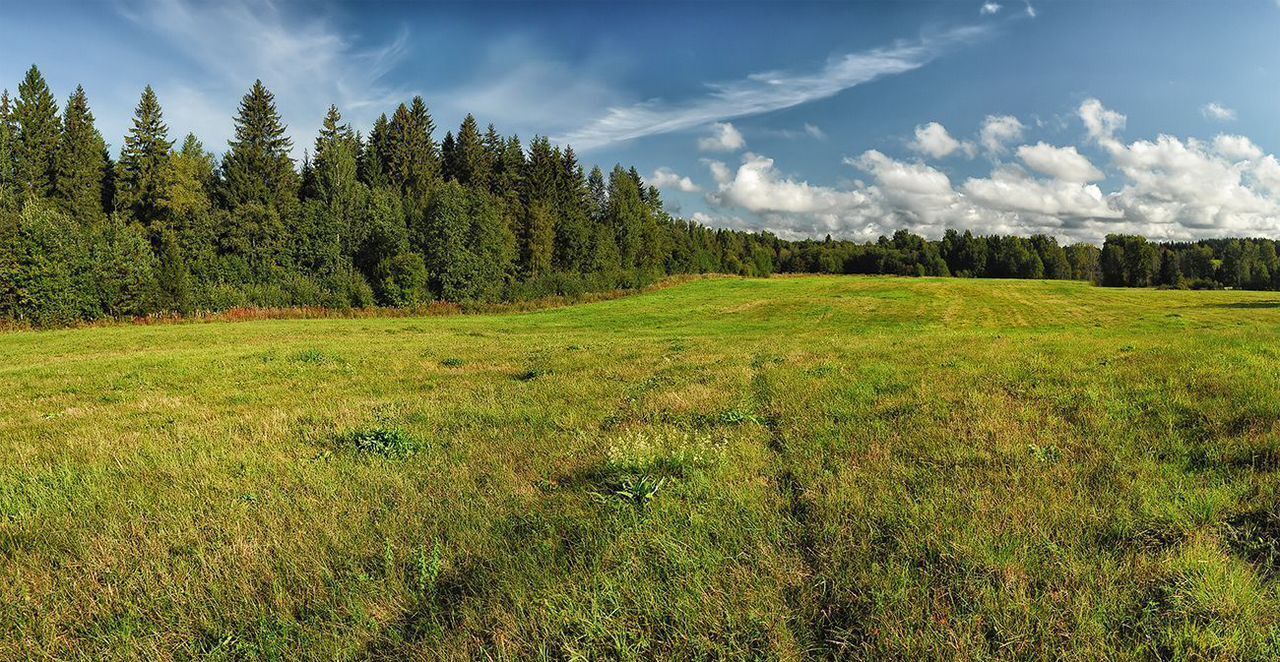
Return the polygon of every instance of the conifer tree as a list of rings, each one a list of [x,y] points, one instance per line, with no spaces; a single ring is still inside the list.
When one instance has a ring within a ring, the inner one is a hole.
[[[409,106],[402,104],[398,107],[388,126],[387,167],[390,183],[403,193],[418,197],[426,193],[440,173],[440,155],[431,135],[434,129],[434,124],[421,97],[415,97]]]
[[[324,204],[331,231],[337,232],[346,254],[352,254],[357,246],[351,242],[358,233],[354,226],[359,220],[358,210],[365,196],[365,191],[358,178],[357,156],[359,149],[358,139],[353,133],[349,124],[343,123],[341,115],[335,106],[330,106],[315,144],[315,184],[317,197]]]
[[[135,110],[132,128],[126,136],[117,168],[116,183],[116,208],[129,213],[147,228],[153,228],[161,219],[170,187],[170,151],[173,143],[168,138],[168,128],[163,121],[162,110],[153,89],[147,85]]]
[[[555,257],[554,262],[556,269],[568,272],[580,272],[586,269],[589,261],[589,252],[593,237],[590,225],[588,185],[582,169],[572,148],[566,147],[559,162],[561,167],[556,188],[556,207],[558,211],[558,221],[555,234]]]
[[[229,208],[255,202],[279,210],[289,210],[296,200],[299,186],[298,176],[289,155],[292,145],[275,104],[273,94],[257,79],[241,101],[235,123],[235,139],[228,142],[230,149],[222,164],[223,186],[223,198]]]
[[[458,162],[458,155],[456,147],[456,143],[452,132],[448,131],[441,144],[441,177],[444,182],[457,181],[457,177],[460,166]]]
[[[16,189],[16,183],[14,167],[14,141],[16,130],[14,120],[12,102],[8,91],[6,88],[0,95],[0,207],[4,206],[6,196],[14,194]]]
[[[388,174],[390,159],[390,129],[388,119],[384,112],[374,123],[367,140],[362,144],[359,152],[358,169],[358,174],[361,181],[372,189],[388,186],[390,182]]]
[[[15,175],[19,191],[26,195],[45,197],[52,195],[56,173],[55,161],[60,131],[57,106],[53,96],[38,68],[33,64],[18,88],[19,96],[15,104],[13,113],[16,130],[14,138],[14,150]]]
[[[82,224],[96,223],[103,215],[104,176],[107,171],[106,146],[102,137],[94,126],[94,118],[88,106],[87,98],[82,87],[78,87],[68,100],[63,116],[63,128],[56,157],[56,173],[55,190],[57,199],[66,213]]]
[[[465,186],[486,190],[489,185],[490,168],[486,154],[484,139],[479,132],[478,125],[473,115],[468,114],[460,126],[456,139],[454,162],[454,178]]]

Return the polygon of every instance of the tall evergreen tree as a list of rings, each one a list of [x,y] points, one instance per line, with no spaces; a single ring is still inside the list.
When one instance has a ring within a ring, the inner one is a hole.
[[[14,108],[14,121],[17,129],[14,138],[14,152],[15,174],[18,188],[23,194],[47,197],[53,193],[56,171],[56,153],[61,130],[56,102],[46,82],[37,67],[33,65],[18,88],[19,95]]]
[[[440,154],[432,137],[434,124],[421,97],[415,97],[409,106],[402,104],[398,107],[388,126],[387,166],[390,183],[405,193],[418,198],[426,193],[440,173]]]
[[[14,166],[14,143],[16,128],[14,120],[12,102],[8,91],[6,88],[0,95],[0,207],[4,207],[6,196],[15,194],[17,187]]]
[[[390,153],[390,128],[387,116],[383,113],[374,123],[367,140],[361,145],[358,162],[358,172],[360,180],[372,189],[383,187],[390,185],[389,173]]]
[[[490,168],[486,153],[484,139],[479,132],[478,125],[473,115],[467,114],[460,126],[456,140],[454,163],[454,178],[463,185],[485,190],[489,187]]]
[[[116,208],[129,213],[148,228],[152,228],[161,220],[170,186],[170,151],[173,143],[168,138],[168,127],[163,121],[162,110],[153,89],[147,85],[135,110],[132,128],[126,136],[117,168],[116,185]]]
[[[323,122],[320,134],[315,142],[315,172],[316,194],[325,207],[331,231],[336,232],[344,253],[350,255],[357,249],[353,241],[359,233],[355,227],[360,217],[359,208],[367,194],[357,175],[359,144],[349,125],[342,122],[342,117],[336,107],[331,106]]]
[[[235,139],[228,142],[230,149],[222,163],[223,186],[222,191],[224,202],[232,209],[245,204],[254,202],[280,210],[290,209],[297,198],[299,179],[289,155],[292,145],[275,104],[273,94],[257,79],[241,101],[235,123]]]
[[[105,142],[94,125],[94,117],[89,109],[86,94],[79,85],[68,101],[63,116],[63,128],[56,157],[56,173],[55,190],[57,199],[66,213],[82,224],[96,223],[103,215],[104,188],[104,177],[107,171],[106,148]]]

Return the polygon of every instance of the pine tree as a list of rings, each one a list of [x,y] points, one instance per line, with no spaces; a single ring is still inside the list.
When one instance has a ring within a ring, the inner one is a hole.
[[[168,127],[164,124],[161,108],[153,89],[147,85],[135,110],[133,125],[125,139],[117,169],[116,186],[116,208],[126,212],[150,230],[161,221],[170,187],[170,151],[173,143],[168,138]]]
[[[38,68],[33,64],[18,88],[19,96],[13,112],[16,129],[14,145],[15,176],[20,193],[46,198],[52,194],[56,175],[56,165],[55,161],[61,126],[57,115],[58,109],[53,96]]]
[[[228,142],[230,149],[222,164],[223,185],[222,194],[225,202],[230,209],[254,202],[282,211],[291,210],[296,201],[300,182],[289,155],[292,145],[275,104],[273,94],[257,79],[249,91],[242,99],[235,122],[235,139]]]
[[[103,217],[104,177],[107,170],[105,141],[94,126],[94,118],[89,108],[84,90],[79,85],[67,102],[63,118],[63,129],[56,157],[56,173],[55,190],[57,199],[66,213],[82,224],[96,223]]]

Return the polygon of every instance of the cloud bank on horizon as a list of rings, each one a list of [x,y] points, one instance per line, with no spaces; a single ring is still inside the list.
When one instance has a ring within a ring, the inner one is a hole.
[[[980,233],[1047,234],[1074,240],[1097,241],[1109,233],[1135,233],[1166,241],[1228,236],[1275,236],[1280,230],[1280,162],[1243,135],[1219,134],[1209,141],[1161,134],[1153,140],[1121,140],[1128,117],[1090,98],[1076,108],[1076,117],[1085,131],[1084,146],[1099,148],[1116,183],[1108,192],[1096,183],[1109,177],[1074,145],[1057,146],[1042,142],[1019,145],[1006,161],[1007,145],[1020,139],[1024,125],[1013,116],[989,116],[980,128],[977,140],[994,158],[990,174],[955,182],[935,163],[974,144],[956,139],[937,121],[917,128],[911,146],[922,158],[902,161],[873,149],[843,162],[869,178],[844,188],[815,185],[786,176],[769,157],[745,151],[736,168],[716,159],[706,163],[716,187],[704,195],[714,211],[695,214],[697,220],[715,225],[768,230],[787,238],[824,236],[869,240],[902,229],[936,237],[949,228]],[[664,169],[664,182],[678,176]]]

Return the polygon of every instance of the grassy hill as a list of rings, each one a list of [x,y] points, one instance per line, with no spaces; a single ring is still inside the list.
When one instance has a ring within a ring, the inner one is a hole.
[[[1280,654],[1280,299],[1275,293],[1122,290],[1059,282],[809,277],[699,280],[629,298],[531,313],[400,319],[307,320],[116,327],[0,334],[0,657],[537,658],[765,657],[966,658],[1203,656],[1264,659]]]

